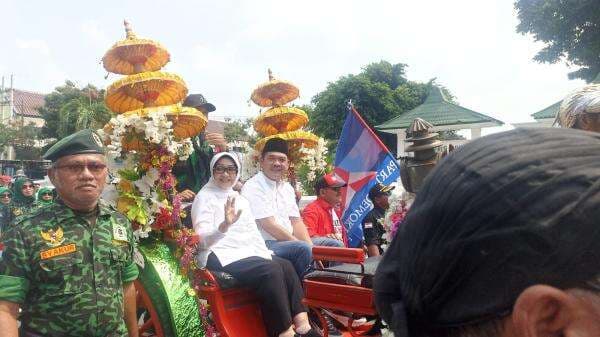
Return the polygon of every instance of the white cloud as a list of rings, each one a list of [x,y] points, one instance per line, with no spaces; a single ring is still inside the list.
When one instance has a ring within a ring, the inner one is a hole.
[[[32,50],[46,56],[50,54],[50,50],[46,41],[45,41],[38,39],[29,39],[29,40],[17,38],[15,42],[18,49]]]
[[[100,27],[101,26],[99,22],[95,20],[86,20],[81,25],[81,30],[84,34],[89,40],[93,44],[103,48],[107,48],[111,43],[111,41],[106,34]]]

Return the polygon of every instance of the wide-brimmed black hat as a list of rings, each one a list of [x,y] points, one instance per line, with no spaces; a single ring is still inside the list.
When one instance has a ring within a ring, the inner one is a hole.
[[[183,106],[188,107],[200,108],[204,113],[212,112],[216,110],[216,107],[212,104],[207,102],[203,95],[201,94],[191,94],[186,97],[186,98],[183,103]]]

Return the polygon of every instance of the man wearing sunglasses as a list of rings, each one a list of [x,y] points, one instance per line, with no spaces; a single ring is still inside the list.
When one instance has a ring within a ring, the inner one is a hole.
[[[385,235],[385,229],[383,223],[385,217],[385,213],[390,206],[389,203],[389,197],[392,191],[395,187],[391,186],[387,186],[377,183],[369,192],[368,196],[372,202],[374,207],[367,215],[362,222],[364,240],[364,244],[367,249],[367,253],[369,257],[383,255],[383,245],[385,242],[384,233]]]
[[[57,192],[58,199],[54,204],[36,208],[18,218],[3,235],[2,241],[4,245],[3,258],[0,262],[0,329],[2,336],[17,337],[17,315],[21,323],[19,335],[24,337],[124,336],[138,336],[133,280],[137,278],[138,270],[133,260],[134,243],[131,227],[127,219],[99,200],[107,178],[107,168],[105,163],[104,148],[98,135],[91,130],[82,130],[59,141],[46,152],[43,158],[53,162],[48,175]]]
[[[341,190],[346,184],[331,173],[328,173],[319,178],[315,185],[315,192],[317,195],[317,199],[306,206],[302,212],[302,218],[307,228],[309,234],[314,245],[321,246],[344,247],[347,241],[346,236],[346,232],[340,220],[341,216],[340,201],[341,203]]]

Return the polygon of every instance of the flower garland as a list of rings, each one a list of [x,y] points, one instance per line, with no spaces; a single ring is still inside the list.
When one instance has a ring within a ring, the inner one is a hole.
[[[300,182],[300,186],[303,192],[310,194],[314,194],[314,184],[317,178],[329,171],[331,165],[328,162],[328,153],[327,142],[322,138],[318,138],[317,145],[313,148],[308,148],[302,147],[298,150],[300,154],[299,164],[297,168],[298,172],[297,176],[298,176]]]
[[[153,229],[159,230],[173,228],[177,228],[182,215],[181,208],[181,201],[175,192],[176,179],[171,172],[174,164],[179,160],[185,160],[194,151],[190,139],[180,141],[176,140],[173,134],[172,125],[167,116],[169,109],[157,109],[144,116],[140,116],[136,114],[121,114],[111,119],[107,125],[99,132],[107,144],[108,154],[108,163],[111,173],[118,175],[118,182],[116,186],[116,193],[109,193],[105,195],[105,199],[131,220],[137,238],[147,237],[149,231]]]
[[[389,201],[390,205],[389,209],[386,212],[384,220],[384,227],[386,231],[386,240],[389,244],[393,239],[400,226],[404,220],[411,205],[414,200],[414,194],[402,190],[392,194]]]

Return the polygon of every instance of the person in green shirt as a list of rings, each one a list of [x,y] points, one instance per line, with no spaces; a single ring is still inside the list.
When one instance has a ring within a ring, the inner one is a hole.
[[[178,182],[177,187],[178,194],[183,201],[192,202],[196,193],[207,183],[210,177],[210,171],[209,164],[214,155],[213,145],[218,152],[227,151],[227,145],[223,136],[219,134],[203,132],[191,139],[194,150],[187,160],[178,162],[173,169],[173,173],[176,177]],[[183,106],[195,108],[200,111],[208,118],[208,114],[216,110],[214,105],[207,102],[203,95],[199,94],[192,94],[187,96],[183,103]]]
[[[99,136],[91,130],[86,129],[64,138],[51,147],[43,157],[53,163],[47,174],[57,191],[58,199],[53,205],[36,208],[16,219],[2,237],[4,246],[3,257],[0,263],[0,330],[3,336],[9,337],[26,336],[63,337],[138,336],[135,299],[136,293],[132,282],[137,278],[138,269],[133,260],[134,242],[131,226],[125,217],[101,201],[100,196],[107,178],[107,170],[103,147]],[[20,332],[17,327],[17,318],[20,322]]]
[[[0,205],[4,205],[6,206],[10,204],[11,203],[12,195],[12,190],[9,188],[4,186],[0,186]]]
[[[37,207],[41,207],[52,204],[54,199],[54,193],[52,188],[48,187],[41,187],[36,194],[36,200],[35,204]]]
[[[10,207],[12,195],[12,190],[9,188],[4,186],[0,186],[0,237],[8,224],[11,218]]]
[[[20,177],[14,180],[13,187],[13,196],[11,204],[11,213],[12,219],[22,215],[28,211],[33,205],[35,201],[35,193],[34,184],[32,180],[26,177]]]

